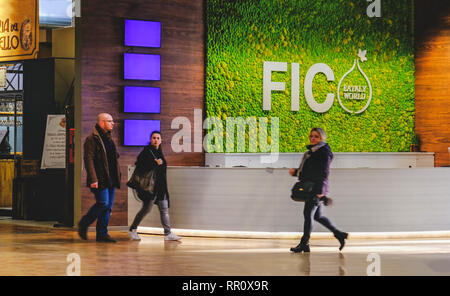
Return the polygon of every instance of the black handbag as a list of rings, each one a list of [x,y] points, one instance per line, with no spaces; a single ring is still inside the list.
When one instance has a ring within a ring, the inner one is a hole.
[[[135,169],[132,175],[126,185],[131,188],[136,190],[140,190],[152,193],[154,192],[155,177],[156,173],[155,170],[151,170],[147,172],[143,173],[137,173],[139,172]]]
[[[132,189],[145,191],[153,194],[154,190],[155,181],[156,173],[156,169],[153,169],[149,171],[145,172],[140,172],[135,168],[132,175],[126,185]],[[156,160],[156,157],[150,149],[149,151]]]
[[[310,181],[300,181],[295,183],[291,190],[291,199],[298,202],[304,202],[309,199],[316,197],[313,193],[314,183]]]

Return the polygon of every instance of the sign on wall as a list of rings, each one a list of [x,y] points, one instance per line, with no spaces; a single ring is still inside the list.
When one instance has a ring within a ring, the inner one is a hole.
[[[207,41],[206,60],[206,116],[220,119],[226,131],[227,118],[254,118],[279,119],[279,152],[293,152],[304,151],[309,143],[308,136],[310,129],[317,126],[326,129],[328,140],[334,151],[347,152],[391,152],[408,151],[414,139],[415,90],[414,85],[413,0],[286,0],[282,1],[262,0],[230,1],[206,0]],[[254,152],[247,145],[245,152]],[[252,136],[247,132],[246,136],[249,140]]]
[[[41,165],[41,169],[58,168],[65,168],[66,164],[66,120],[65,115],[47,115],[47,121],[43,153]]]
[[[36,58],[39,50],[39,0],[23,0],[19,1],[15,0],[0,0],[0,62],[7,61],[30,59]]]

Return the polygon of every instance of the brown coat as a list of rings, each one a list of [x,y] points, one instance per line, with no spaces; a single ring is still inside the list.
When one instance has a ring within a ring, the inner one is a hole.
[[[98,189],[102,190],[109,187],[110,184],[115,185],[115,187],[120,188],[121,175],[119,166],[118,161],[119,155],[117,152],[115,159],[117,170],[116,180],[118,180],[119,184],[112,184],[112,180],[109,172],[109,168],[106,150],[100,134],[94,126],[93,133],[86,138],[84,145],[84,160],[85,166],[87,173],[87,185],[89,188],[91,184],[98,182]]]

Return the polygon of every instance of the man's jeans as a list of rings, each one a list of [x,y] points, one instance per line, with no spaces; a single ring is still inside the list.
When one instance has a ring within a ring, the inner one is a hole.
[[[102,238],[108,235],[108,231],[107,229],[113,205],[115,196],[115,188],[114,187],[110,188],[107,188],[103,190],[95,189],[90,189],[95,195],[96,202],[90,209],[86,215],[81,219],[79,224],[83,227],[87,227],[91,224],[97,219],[96,231],[97,233],[97,238]]]

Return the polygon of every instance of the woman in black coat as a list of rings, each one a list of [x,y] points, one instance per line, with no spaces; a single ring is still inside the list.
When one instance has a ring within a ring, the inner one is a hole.
[[[305,181],[309,181],[314,183],[313,191],[314,197],[306,201],[303,212],[304,216],[304,228],[303,235],[299,244],[290,250],[293,252],[310,252],[309,241],[313,226],[313,219],[319,222],[333,233],[340,243],[339,251],[344,247],[348,234],[340,231],[333,225],[329,219],[322,215],[322,203],[327,205],[332,201],[326,196],[328,192],[328,178],[330,165],[333,158],[330,146],[326,142],[326,132],[321,128],[313,128],[310,133],[310,145],[307,146],[308,150],[304,155],[299,168],[290,170],[291,176],[298,176],[299,180]]]
[[[179,240],[181,238],[171,232],[169,214],[168,210],[170,205],[169,200],[169,196],[167,184],[167,177],[166,173],[167,169],[167,164],[161,149],[161,134],[157,131],[152,131],[150,144],[143,149],[137,158],[135,170],[143,175],[143,173],[155,170],[155,180],[153,193],[137,189],[136,192],[139,198],[143,203],[141,210],[137,214],[129,230],[129,235],[132,240],[141,240],[137,233],[137,227],[145,216],[150,212],[153,205],[155,202],[157,204],[160,212],[160,217],[164,230],[165,240]]]

